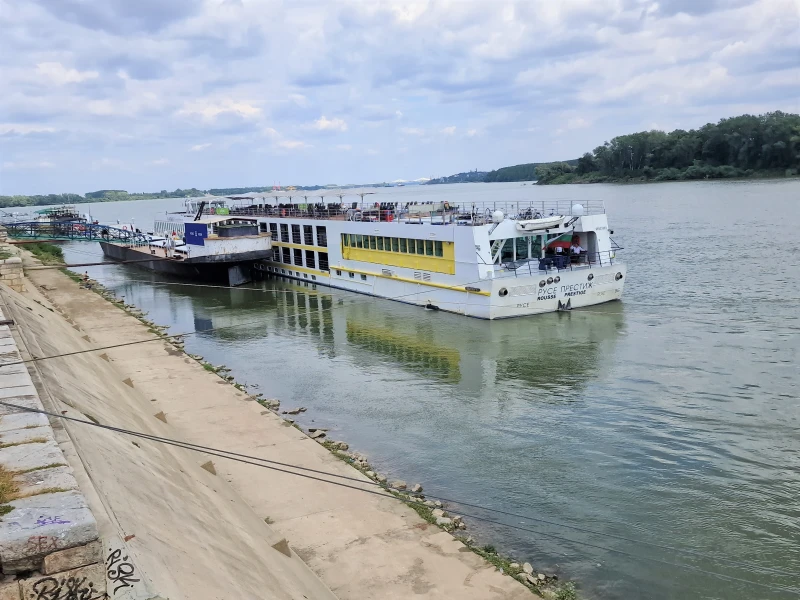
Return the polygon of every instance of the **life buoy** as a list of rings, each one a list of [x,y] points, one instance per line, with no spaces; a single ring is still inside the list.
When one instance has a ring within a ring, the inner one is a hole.
[[[445,201],[443,204],[444,210],[449,211],[450,209],[450,207],[449,202]]]

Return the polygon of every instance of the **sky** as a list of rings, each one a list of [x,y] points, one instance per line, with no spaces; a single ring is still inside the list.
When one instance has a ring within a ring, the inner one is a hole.
[[[574,158],[617,135],[648,129],[689,129],[730,116],[779,110],[800,113],[800,0],[458,0],[399,1],[141,0],[0,0],[0,194],[81,193],[101,189],[144,191],[184,188],[365,183],[441,176],[474,169],[488,170],[514,164]]]

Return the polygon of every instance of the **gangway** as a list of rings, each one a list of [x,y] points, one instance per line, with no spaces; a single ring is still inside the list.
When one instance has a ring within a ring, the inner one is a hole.
[[[4,223],[3,227],[7,230],[8,237],[16,239],[27,239],[43,241],[52,240],[75,241],[109,241],[135,245],[144,245],[149,243],[151,239],[149,235],[128,229],[99,224],[88,223],[83,221],[66,221],[54,222],[30,221],[28,222],[20,222]]]

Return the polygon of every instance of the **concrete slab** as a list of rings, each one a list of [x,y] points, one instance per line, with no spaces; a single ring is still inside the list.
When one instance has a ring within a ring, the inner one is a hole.
[[[44,555],[56,551],[87,544],[97,539],[98,535],[96,522],[84,498],[78,491],[43,494],[11,501],[14,510],[6,515],[0,525],[0,558],[5,573],[10,573],[38,569]]]
[[[64,464],[65,460],[63,455],[56,442],[52,439],[44,443],[29,443],[0,449],[0,465],[11,471],[24,471],[56,463],[59,464]]]

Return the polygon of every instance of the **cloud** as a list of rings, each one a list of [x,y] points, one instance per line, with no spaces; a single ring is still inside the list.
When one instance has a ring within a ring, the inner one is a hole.
[[[170,163],[169,159],[165,158],[160,158],[150,162],[149,164],[153,166],[166,166],[170,164]]]
[[[348,144],[340,144],[336,146],[336,150],[349,151],[352,149],[352,146]]]
[[[96,78],[100,75],[97,71],[85,71],[83,72],[65,67],[60,62],[44,62],[36,64],[36,72],[40,79],[44,82],[59,86],[71,83],[77,83]]]
[[[325,115],[323,115],[311,124],[307,126],[308,128],[315,129],[319,131],[335,131],[342,132],[347,131],[348,127],[345,121],[339,118],[328,119]]]
[[[276,147],[286,150],[296,150],[305,149],[313,147],[306,143],[302,141],[296,140],[283,140],[276,143]]]
[[[800,45],[796,0],[509,0],[499,3],[417,0],[410,2],[286,2],[223,0],[37,0],[16,3],[0,0],[4,50],[0,58],[0,156],[15,164],[36,164],[46,157],[59,166],[48,170],[48,177],[33,177],[24,169],[4,169],[3,193],[52,192],[92,188],[102,174],[104,186],[146,190],[174,186],[260,185],[265,177],[304,183],[387,180],[579,156],[613,136],[639,130],[654,122],[687,129],[736,114],[771,110],[800,111],[797,80]],[[162,156],[170,158],[170,169],[143,168]],[[346,132],[346,144],[317,141],[325,138]],[[482,143],[463,143],[479,136]]]
[[[177,113],[179,115],[199,116],[206,120],[212,121],[221,115],[227,114],[231,114],[248,119],[253,119],[259,117],[262,113],[262,109],[247,102],[238,102],[232,99],[224,99],[219,101],[205,100],[199,100],[187,102]]]
[[[54,163],[47,161],[33,161],[29,162],[21,161],[23,162],[15,161],[7,161],[2,163],[2,170],[25,170],[46,169],[50,169],[55,167]]]

